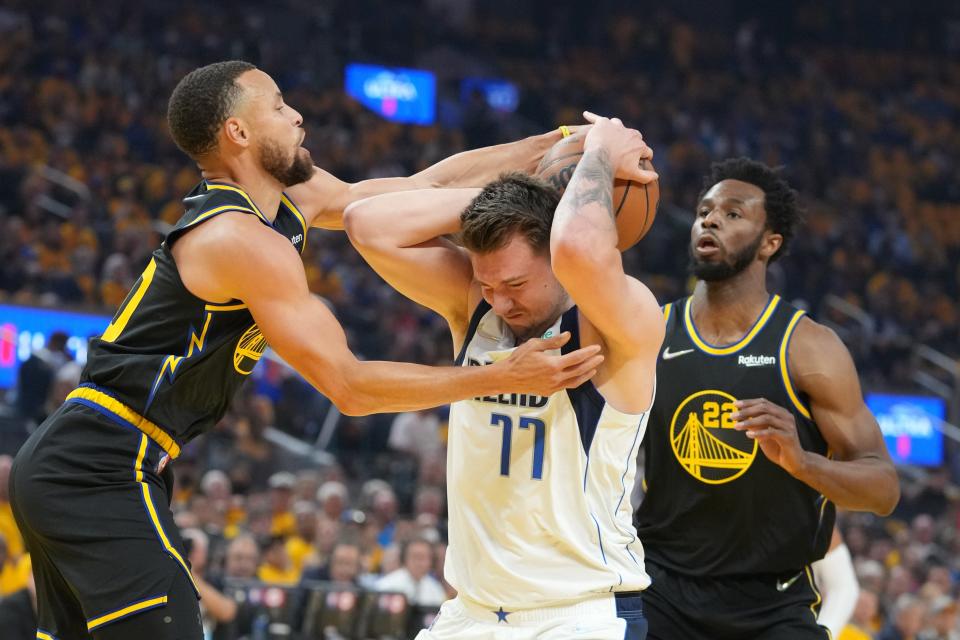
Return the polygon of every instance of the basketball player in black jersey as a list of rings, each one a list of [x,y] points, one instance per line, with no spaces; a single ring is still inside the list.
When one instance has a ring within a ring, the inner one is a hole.
[[[517,391],[543,395],[584,382],[602,360],[592,348],[554,359],[543,352],[560,347],[567,339],[536,341],[501,366],[435,368],[406,364],[358,361],[348,349],[343,330],[325,305],[309,293],[300,256],[309,226],[341,227],[342,208],[355,199],[370,194],[438,184],[482,184],[507,165],[530,170],[560,134],[546,135],[503,146],[461,154],[411,178],[379,180],[349,186],[314,168],[309,154],[302,146],[301,115],[286,104],[271,77],[245,62],[224,62],[201,68],[184,77],[171,96],[168,117],[173,139],[201,167],[204,179],[184,198],[185,214],[168,235],[102,335],[92,341],[81,384],[25,444],[14,465],[9,486],[15,516],[32,556],[38,594],[38,639],[201,640],[197,594],[169,508],[170,480],[166,465],[193,438],[209,429],[224,415],[233,395],[259,360],[267,344],[348,414],[417,409],[471,397]]]
[[[644,596],[651,640],[810,640],[830,637],[815,621],[820,600],[809,565],[823,556],[829,545],[836,507],[889,514],[899,499],[898,479],[876,422],[864,404],[856,370],[847,350],[835,334],[766,289],[766,267],[786,250],[799,219],[795,193],[778,173],[755,161],[735,159],[715,164],[699,200],[690,245],[692,272],[698,279],[693,295],[665,306],[666,335],[657,370],[657,394],[644,442],[646,495],[634,516],[653,583]]]

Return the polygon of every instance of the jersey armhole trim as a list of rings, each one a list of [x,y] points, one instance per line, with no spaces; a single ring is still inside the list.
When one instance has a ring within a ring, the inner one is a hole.
[[[812,419],[812,415],[809,409],[801,401],[790,378],[789,369],[789,344],[797,324],[806,313],[804,310],[798,310],[794,314],[787,326],[780,346],[779,355],[781,378],[784,388],[794,408],[807,419]]]
[[[462,366],[464,361],[469,344],[476,332],[480,322],[484,316],[492,307],[485,300],[481,299],[472,316],[459,353],[454,362],[455,366]]]
[[[306,223],[305,218],[297,206],[293,202],[286,193],[281,193],[281,201],[294,215],[300,223],[303,229],[303,240],[300,251],[301,253],[305,250],[308,232],[308,227]]]

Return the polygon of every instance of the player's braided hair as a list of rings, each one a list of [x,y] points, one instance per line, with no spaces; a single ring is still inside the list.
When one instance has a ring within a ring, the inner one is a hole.
[[[702,190],[698,197],[699,202],[708,190],[721,181],[730,179],[745,182],[756,186],[764,192],[764,204],[767,228],[783,237],[783,241],[779,249],[770,259],[771,263],[786,254],[797,227],[803,220],[803,213],[798,202],[798,194],[782,176],[779,168],[775,169],[755,160],[741,157],[728,159],[711,164],[711,174],[705,177]]]
[[[178,83],[169,99],[167,116],[171,134],[178,147],[195,160],[216,148],[218,131],[230,115],[243,89],[234,81],[243,73],[257,68],[248,62],[234,60],[215,63],[193,70]]]

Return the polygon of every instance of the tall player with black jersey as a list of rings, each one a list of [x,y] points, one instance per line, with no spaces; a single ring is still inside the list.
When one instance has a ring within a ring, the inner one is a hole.
[[[595,348],[555,358],[543,352],[560,347],[566,339],[535,341],[515,357],[488,368],[433,368],[407,364],[358,361],[348,348],[342,328],[322,302],[310,295],[300,257],[309,226],[342,227],[342,207],[363,195],[442,183],[467,184],[486,181],[506,164],[531,169],[560,133],[455,156],[416,176],[348,185],[313,167],[303,142],[300,114],[285,104],[272,78],[249,64],[235,61],[210,65],[189,73],[172,93],[168,115],[174,140],[201,168],[205,179],[184,199],[185,213],[158,249],[102,336],[92,341],[81,384],[24,445],[11,472],[10,494],[16,520],[31,553],[37,584],[39,640],[113,639],[198,640],[202,637],[196,591],[169,506],[169,462],[187,442],[215,425],[268,344],[347,413],[410,410],[476,396],[520,390],[541,396],[583,382],[600,361]]]
[[[897,477],[877,424],[863,402],[857,374],[850,355],[836,335],[766,289],[766,267],[786,250],[799,219],[795,193],[778,173],[755,161],[736,159],[715,164],[699,200],[691,235],[691,267],[698,280],[693,295],[665,306],[666,335],[657,370],[658,390],[644,443],[646,494],[634,517],[647,554],[647,566],[653,582],[644,597],[652,640],[801,640],[830,637],[815,621],[819,597],[809,566],[829,548],[835,507],[888,514],[900,497]]]

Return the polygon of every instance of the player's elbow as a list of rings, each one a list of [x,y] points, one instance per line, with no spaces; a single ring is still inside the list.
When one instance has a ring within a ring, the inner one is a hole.
[[[356,361],[338,368],[337,373],[326,387],[324,394],[337,408],[342,413],[349,416],[363,416],[378,412],[378,405],[369,392],[361,372],[360,361]]]
[[[348,393],[329,398],[342,414],[353,417],[366,416],[376,412],[371,402],[364,402],[357,394]]]
[[[352,383],[350,378],[339,372],[334,376],[336,379],[324,385],[321,391],[337,408],[343,414],[350,416],[364,416],[376,412],[373,404],[356,384]]]
[[[305,348],[297,350],[288,349],[280,355],[295,369],[301,372],[315,389],[334,404],[341,413],[352,416],[367,415],[374,412],[370,399],[362,391],[362,385],[358,380],[357,370],[359,362],[345,346],[342,350],[336,349],[323,349],[312,343]]]
[[[368,222],[367,200],[359,200],[348,205],[344,211],[343,216],[344,228],[351,242],[358,247],[366,246],[372,241],[371,226]]]
[[[889,464],[887,469],[886,486],[886,490],[880,493],[879,497],[881,498],[874,511],[878,515],[884,517],[889,516],[894,510],[899,502],[901,493],[898,475],[893,464]]]

